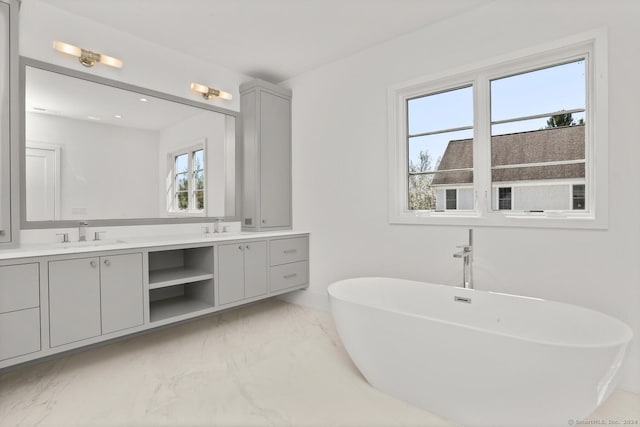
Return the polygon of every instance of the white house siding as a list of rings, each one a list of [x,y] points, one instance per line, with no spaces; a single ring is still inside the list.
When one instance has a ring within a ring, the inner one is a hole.
[[[514,187],[512,191],[514,201],[513,210],[550,210],[571,209],[570,203],[570,185],[552,185]]]

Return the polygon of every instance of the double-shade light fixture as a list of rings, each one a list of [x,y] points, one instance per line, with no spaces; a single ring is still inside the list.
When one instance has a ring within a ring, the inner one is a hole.
[[[220,90],[196,83],[191,83],[191,90],[200,94],[206,99],[208,100],[214,97],[216,97],[227,100],[232,100],[232,94]]]
[[[81,64],[86,67],[93,67],[97,62],[117,68],[122,68],[123,62],[119,59],[85,49],[66,43],[59,41],[53,41],[53,48],[58,51],[63,53],[77,57]]]

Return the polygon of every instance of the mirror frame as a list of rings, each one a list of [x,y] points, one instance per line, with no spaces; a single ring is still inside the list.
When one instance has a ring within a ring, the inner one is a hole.
[[[19,115],[20,121],[19,125],[20,135],[19,141],[20,183],[20,224],[22,229],[69,228],[77,227],[79,220],[31,221],[26,220],[26,160],[25,156],[26,142],[26,102],[25,98],[26,78],[26,67],[31,67],[125,90],[182,104],[235,117],[235,208],[233,216],[215,217],[207,216],[203,217],[159,218],[95,219],[88,218],[89,226],[119,226],[213,222],[216,218],[221,218],[225,221],[241,221],[242,203],[242,190],[243,164],[240,113],[238,112],[145,88],[114,80],[66,68],[26,57],[20,56],[19,83]]]

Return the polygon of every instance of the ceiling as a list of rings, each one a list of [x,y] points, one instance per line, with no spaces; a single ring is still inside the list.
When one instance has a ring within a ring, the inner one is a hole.
[[[492,0],[78,0],[41,0],[71,13],[103,23],[119,30],[178,51],[207,60],[240,73],[278,83],[310,70],[317,68],[373,46],[487,3]]]
[[[200,114],[219,114],[212,111],[193,107],[117,88],[32,67],[27,67],[25,73],[25,108],[28,113],[43,114],[116,126],[152,131],[159,131]]]

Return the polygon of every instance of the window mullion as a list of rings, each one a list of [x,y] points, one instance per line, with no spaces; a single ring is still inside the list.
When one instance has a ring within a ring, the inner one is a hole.
[[[475,90],[474,103],[474,126],[475,130],[474,135],[474,176],[475,208],[479,215],[483,216],[487,216],[490,211],[491,199],[491,127],[489,79],[486,73],[478,73],[474,86]]]

